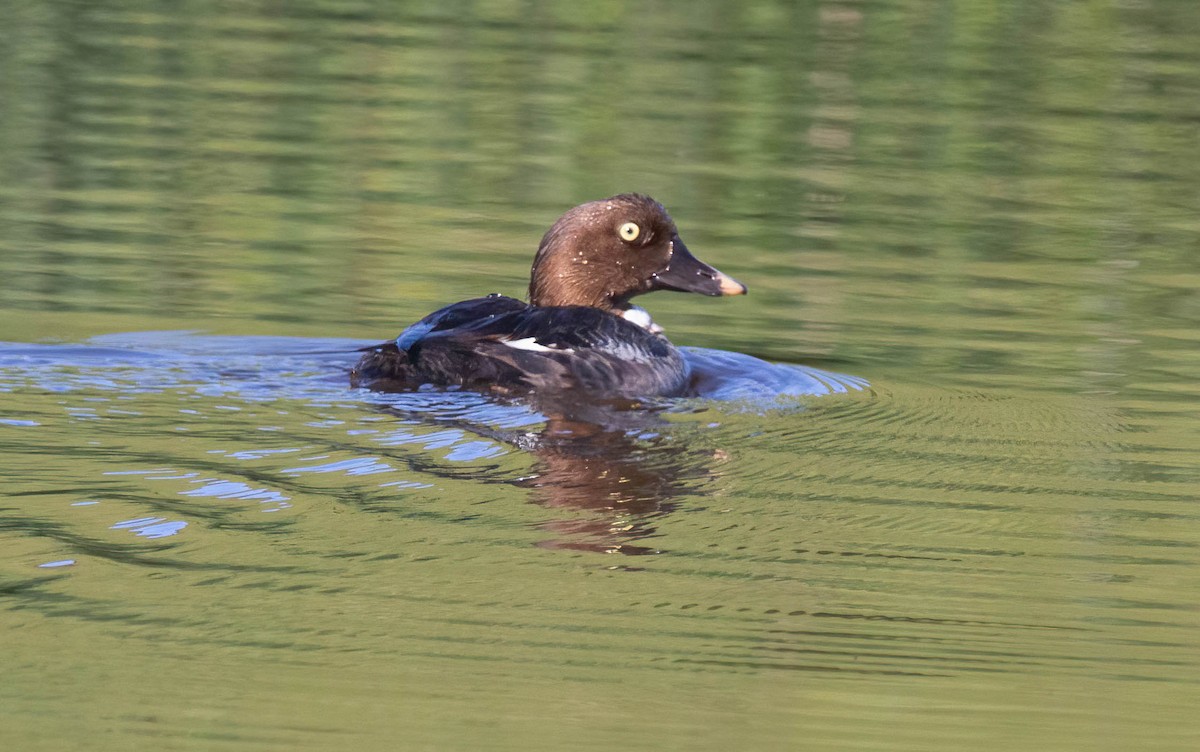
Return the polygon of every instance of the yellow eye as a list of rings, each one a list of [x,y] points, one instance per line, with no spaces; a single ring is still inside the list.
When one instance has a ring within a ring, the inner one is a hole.
[[[627,242],[631,242],[637,239],[641,232],[639,225],[633,222],[625,222],[619,229],[619,234],[622,239]]]

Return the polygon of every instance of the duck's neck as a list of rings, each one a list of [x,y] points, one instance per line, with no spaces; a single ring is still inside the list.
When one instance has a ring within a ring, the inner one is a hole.
[[[586,306],[618,314],[628,306],[625,300],[597,283],[587,266],[582,264],[563,264],[552,262],[535,267],[529,290],[529,302],[535,306]]]

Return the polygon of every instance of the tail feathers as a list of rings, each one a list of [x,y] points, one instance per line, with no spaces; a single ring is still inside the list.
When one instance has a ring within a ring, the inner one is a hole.
[[[414,376],[413,369],[406,352],[399,349],[393,341],[359,349],[364,354],[352,370],[350,376],[351,384],[354,388],[360,386],[373,389],[410,388]]]

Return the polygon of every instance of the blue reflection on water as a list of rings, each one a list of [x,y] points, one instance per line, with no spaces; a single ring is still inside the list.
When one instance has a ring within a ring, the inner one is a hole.
[[[356,476],[390,472],[394,472],[396,469],[374,457],[363,457],[316,465],[283,469],[282,473],[319,473],[342,472],[348,475]]]
[[[180,495],[199,497],[213,497],[223,499],[232,499],[266,501],[271,501],[281,503],[285,502],[290,498],[281,493],[263,488],[254,488],[243,482],[211,479],[204,479],[203,486],[185,491],[181,491]]]
[[[187,332],[141,332],[95,337],[89,345],[33,345],[22,343],[0,343],[0,367],[9,366],[20,372],[38,366],[40,387],[46,391],[98,390],[134,393],[187,386],[194,394],[212,397],[236,396],[247,401],[266,401],[287,397],[311,400],[320,405],[352,398],[371,401],[381,398],[364,390],[348,390],[346,375],[358,348],[370,342],[341,339],[267,337],[205,336]],[[694,373],[693,387],[697,397],[719,401],[776,402],[781,398],[829,395],[865,390],[870,384],[863,378],[809,367],[772,363],[745,354],[702,348],[682,347]],[[405,407],[411,412],[455,412],[466,408],[477,412],[488,409],[486,396],[435,390],[404,395]],[[515,424],[538,422],[540,416],[505,405],[503,420]],[[8,418],[0,423],[25,426],[32,423]],[[94,412],[80,413],[76,418],[95,419]],[[317,421],[311,427],[329,427],[334,424]],[[215,409],[240,410],[237,406],[219,405]],[[61,366],[63,370],[46,370],[46,366]],[[274,430],[269,425],[258,430]]]
[[[184,521],[170,521],[160,517],[145,517],[121,522],[112,525],[110,529],[127,529],[132,531],[140,537],[155,539],[173,536],[187,527],[188,523]]]
[[[781,398],[841,394],[868,389],[868,381],[860,377],[804,366],[773,363],[740,353],[685,346],[683,350],[693,371],[694,388],[701,398],[724,401],[750,401],[771,402]]]
[[[71,566],[75,564],[77,560],[71,559],[64,559],[66,560],[61,560],[43,563],[38,565],[39,568],[50,569]]]

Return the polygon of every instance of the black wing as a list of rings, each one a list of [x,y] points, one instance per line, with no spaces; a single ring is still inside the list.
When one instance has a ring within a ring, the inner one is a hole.
[[[513,298],[493,295],[445,306],[407,328],[395,341],[366,348],[352,375],[352,383],[380,390],[401,391],[429,384],[505,392],[550,391],[579,391],[594,397],[634,397],[675,395],[685,390],[689,369],[686,360],[669,341],[615,315],[591,307],[534,307]]]
[[[394,341],[399,349],[407,351],[430,334],[438,332],[469,331],[476,327],[487,327],[501,317],[533,310],[528,304],[513,298],[497,295],[492,295],[487,297],[468,300],[446,306],[432,313],[405,329]]]
[[[683,388],[689,371],[685,359],[668,340],[610,313],[587,307],[529,307],[465,321],[454,328],[445,325],[452,313],[432,321],[422,337],[407,347],[407,355],[427,383],[458,384],[475,388],[497,388],[503,391],[524,390],[580,390],[594,396],[630,397],[678,394]]]
[[[406,328],[395,340],[362,348],[359,351],[365,353],[351,372],[352,386],[362,386],[382,391],[406,391],[430,382],[443,385],[463,383],[460,380],[449,380],[424,373],[417,363],[415,353],[409,354],[428,334],[467,328],[474,324],[484,325],[500,316],[526,310],[531,306],[516,299],[498,295],[492,295],[445,306]]]

